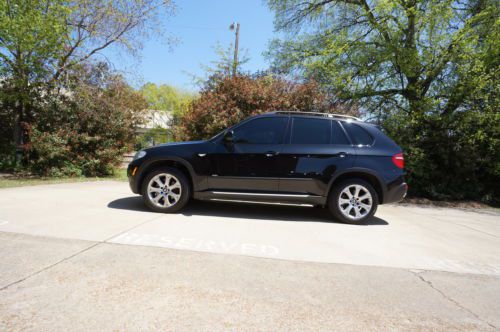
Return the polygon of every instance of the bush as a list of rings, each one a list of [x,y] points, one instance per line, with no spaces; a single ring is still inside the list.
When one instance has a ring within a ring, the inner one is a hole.
[[[188,140],[205,139],[213,136],[224,129],[241,121],[249,116],[267,112],[283,110],[290,111],[311,111],[349,113],[357,113],[354,109],[338,103],[332,103],[327,94],[320,90],[319,86],[313,81],[302,83],[294,83],[281,79],[268,76],[253,77],[246,75],[241,75],[234,77],[221,77],[215,76],[211,77],[202,90],[198,99],[194,100],[189,106],[188,111],[176,120],[175,138],[179,140]]]
[[[135,141],[134,129],[142,119],[141,115],[146,106],[145,102],[141,95],[128,86],[121,77],[109,72],[106,66],[89,66],[80,68],[73,75],[69,92],[62,94],[54,94],[46,97],[44,106],[38,113],[38,118],[34,125],[29,126],[28,163],[30,170],[35,173],[46,176],[103,176],[113,174],[114,167],[119,165],[124,153],[131,150]]]
[[[494,205],[499,205],[500,185],[500,114],[493,110],[482,109],[456,113],[448,116],[426,114],[424,119],[415,122],[407,115],[401,115],[392,117],[384,122],[384,126],[389,135],[398,141],[405,153],[410,195],[437,200],[477,200]]]

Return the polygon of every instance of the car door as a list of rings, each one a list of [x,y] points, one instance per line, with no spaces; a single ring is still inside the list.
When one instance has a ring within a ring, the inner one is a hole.
[[[222,137],[217,143],[215,150],[211,158],[215,161],[217,172],[209,177],[208,182],[211,189],[239,191],[261,191],[278,192],[280,170],[278,170],[277,158],[283,146],[283,139],[288,119],[287,115],[255,118],[245,122],[233,129],[233,142],[225,142]]]
[[[303,194],[323,196],[327,191],[329,180],[339,170],[351,167],[355,158],[354,151],[344,131],[336,120],[325,118],[299,117],[292,117],[285,144],[279,156],[279,167],[282,171],[279,184],[279,191],[283,193]]]

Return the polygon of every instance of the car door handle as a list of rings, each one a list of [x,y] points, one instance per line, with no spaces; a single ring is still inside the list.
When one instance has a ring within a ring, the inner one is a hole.
[[[274,156],[278,154],[278,152],[273,151],[270,151],[266,152],[266,157],[270,157]]]
[[[206,155],[206,153],[198,153],[198,156],[201,157],[205,157]]]
[[[340,152],[339,155],[340,158],[345,158],[347,155],[347,153],[345,152]]]

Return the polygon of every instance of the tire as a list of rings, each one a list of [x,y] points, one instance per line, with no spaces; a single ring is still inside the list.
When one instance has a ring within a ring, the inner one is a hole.
[[[191,194],[191,190],[189,182],[184,173],[177,169],[172,167],[160,167],[148,173],[142,183],[141,191],[145,205],[152,211],[166,213],[174,213],[182,209],[188,202]]]
[[[335,219],[344,223],[355,224],[362,224],[373,217],[377,209],[379,200],[376,192],[371,184],[361,179],[348,179],[335,185],[328,198],[328,207]]]

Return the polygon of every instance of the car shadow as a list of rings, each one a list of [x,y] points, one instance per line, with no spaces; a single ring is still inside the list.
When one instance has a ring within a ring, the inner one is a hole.
[[[327,208],[317,208],[305,206],[285,205],[275,205],[213,201],[205,201],[191,200],[180,213],[185,216],[201,216],[220,217],[265,220],[286,221],[309,222],[316,222],[335,223]],[[135,196],[117,199],[110,202],[107,206],[109,208],[145,212],[150,211],[144,204],[141,196]],[[355,226],[365,226],[388,225],[388,221],[373,216],[369,221],[359,224],[355,224]]]

